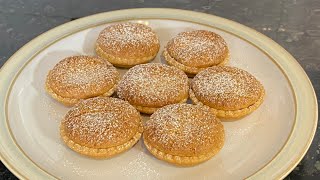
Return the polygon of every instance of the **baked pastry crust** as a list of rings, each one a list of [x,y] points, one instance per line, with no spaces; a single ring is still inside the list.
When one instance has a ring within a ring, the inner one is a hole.
[[[164,49],[163,54],[164,57],[167,63],[172,66],[176,67],[184,71],[188,76],[188,77],[192,77],[194,76],[201,71],[206,69],[208,67],[203,68],[200,68],[187,66],[177,61],[172,57],[170,55],[166,49]],[[229,52],[227,56],[227,57],[220,63],[215,66],[222,66],[226,65],[229,61]]]
[[[221,110],[213,108],[210,107],[210,108],[214,114],[218,117],[227,119],[236,118],[240,118],[247,115],[251,113],[259,107],[262,103],[264,99],[265,93],[264,89],[259,99],[253,104],[245,108],[244,108],[237,110]],[[194,104],[198,105],[205,106],[204,104],[197,99],[192,90],[192,89],[189,90],[190,98]]]
[[[153,155],[160,160],[162,160],[173,164],[179,166],[193,166],[208,160],[210,159],[219,152],[218,150],[214,150],[213,152],[203,155],[197,156],[184,156],[172,155],[159,150],[155,148],[146,141],[144,141],[144,143],[149,152]]]
[[[98,57],[88,56],[72,56],[64,59],[55,65],[53,69],[49,71],[45,84],[45,88],[48,94],[50,94],[53,98],[67,106],[71,106],[77,103],[82,99],[86,99],[91,97],[100,96],[111,96],[114,92],[120,79],[120,75],[118,71],[108,62]]]
[[[106,158],[110,158],[121,153],[126,151],[132,147],[138,142],[140,138],[142,133],[140,132],[136,133],[136,135],[131,139],[127,142],[123,144],[114,147],[106,148],[91,148],[84,146],[81,145],[75,142],[69,138],[62,127],[60,127],[60,134],[63,140],[67,146],[76,152],[90,157],[99,159]]]
[[[120,82],[117,89],[117,93],[118,97],[122,99],[127,101],[135,107],[141,112],[149,114],[153,113],[157,109],[166,105],[171,104],[184,102],[188,99],[189,82],[188,78],[184,72],[174,67],[163,64],[155,63],[150,63],[148,64],[144,64],[138,65],[128,70]]]
[[[130,149],[140,138],[143,131],[141,117],[138,111],[127,102],[119,99],[107,97],[97,97],[81,101],[70,110],[62,121],[60,127],[60,135],[68,147],[77,152],[84,155],[95,158],[108,158]]]
[[[239,118],[249,114],[258,108],[262,103],[265,95],[265,91],[262,84],[253,76],[247,72],[238,68],[234,67],[225,66],[217,67],[211,67],[203,71],[196,75],[191,83],[191,87],[189,91],[190,97],[194,104],[203,105],[210,107],[213,112],[220,118]]]
[[[209,159],[219,152],[224,143],[224,129],[222,124],[210,110],[206,107],[187,104],[173,104],[161,108],[151,115],[150,120],[146,122],[143,135],[144,142],[148,150],[157,158],[179,166],[190,166],[198,164]]]
[[[95,49],[97,54],[107,60],[115,66],[128,68],[138,64],[146,63],[152,60],[157,54],[159,50],[160,46],[159,40],[155,32],[149,27],[143,24],[127,22],[128,23],[122,23],[111,25],[107,27],[100,33],[96,43]]]
[[[159,109],[158,107],[154,108],[155,107],[147,107],[143,106],[133,105],[137,110],[141,112],[146,114],[150,114],[154,113],[157,109]],[[189,99],[187,98],[184,99],[178,103],[184,103]]]
[[[95,48],[97,55],[98,55],[103,58],[107,60],[115,66],[118,67],[125,68],[129,68],[138,64],[143,64],[148,62],[155,58],[155,56],[158,54],[156,53],[153,55],[145,57],[133,59],[132,57],[131,59],[121,58],[117,57],[110,54],[108,54],[97,44]]]
[[[225,41],[221,36],[213,32],[204,30],[196,30],[194,31],[182,32],[168,42],[166,47],[164,51],[164,56],[168,64],[175,66],[190,74],[195,74],[204,69],[208,67],[220,65],[224,65],[228,61],[229,55],[229,50]]]
[[[82,99],[73,98],[69,98],[63,97],[54,92],[50,87],[50,84],[49,86],[48,81],[46,81],[45,90],[46,88],[47,93],[51,95],[51,97],[55,99],[66,106],[71,106],[79,102]],[[105,93],[99,96],[103,96],[107,97],[111,96],[115,91],[117,86],[116,83],[110,90]]]

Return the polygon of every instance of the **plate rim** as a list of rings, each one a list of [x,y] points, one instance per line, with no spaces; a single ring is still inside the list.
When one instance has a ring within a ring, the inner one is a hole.
[[[161,8],[139,8],[133,9],[119,10],[101,13],[85,17],[63,24],[44,33],[35,38],[21,48],[7,60],[0,70],[0,108],[5,111],[7,101],[11,86],[18,74],[29,61],[34,56],[41,50],[40,44],[45,44],[47,46],[71,34],[91,27],[100,24],[127,20],[152,19],[167,19],[187,21],[217,28],[228,32],[234,34],[256,46],[266,54],[270,56],[274,59],[275,63],[287,78],[292,87],[293,94],[296,101],[296,117],[292,132],[285,144],[272,160],[261,169],[249,178],[273,177],[282,179],[291,172],[304,156],[311,144],[317,127],[318,113],[316,94],[308,77],[300,65],[283,47],[264,35],[250,28],[236,22],[216,16],[192,11],[175,9]],[[15,137],[11,137],[6,117],[3,112],[0,116],[0,141],[6,143],[14,153],[5,149],[10,149],[1,142],[0,149],[0,159],[11,172],[21,179],[28,179],[29,177],[42,178],[52,178],[29,159],[25,155],[21,149],[13,143]],[[285,169],[279,167],[279,161],[284,163],[291,160],[281,155],[289,153],[295,155],[295,159],[290,161],[290,164],[285,164]],[[300,150],[299,155],[288,149],[294,147]],[[300,147],[297,143],[298,140],[305,142],[304,147]],[[21,164],[17,169],[17,163],[22,163],[30,168],[21,168]],[[303,131],[304,136],[297,136]],[[309,125],[311,128],[305,128]],[[303,84],[303,88],[299,87]],[[17,153],[19,158],[16,157]]]

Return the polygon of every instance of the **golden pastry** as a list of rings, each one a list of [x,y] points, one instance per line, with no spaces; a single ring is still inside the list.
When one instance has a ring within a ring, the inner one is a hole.
[[[197,30],[193,31],[185,32],[180,33],[175,37],[168,42],[163,54],[167,63],[180,69],[189,74],[189,76],[193,76],[202,70],[212,66],[224,65],[228,61],[229,55],[229,51],[226,43],[224,39],[219,35],[213,32],[204,30]]]
[[[135,107],[141,112],[149,114],[153,113],[157,109],[166,105],[170,104],[186,102],[188,96],[189,82],[187,77],[184,72],[174,67],[169,66],[164,64],[154,63],[144,64],[135,66],[127,71],[122,80],[121,80],[117,89],[117,93],[118,97],[127,101]]]
[[[72,105],[76,104],[79,100],[97,96],[111,96],[115,90],[120,76],[119,72],[108,62],[98,57],[86,56],[72,56],[64,59],[55,65],[53,69],[49,71],[47,77],[45,86],[46,90],[53,98],[66,105]]]
[[[214,67],[211,67],[197,74],[194,78],[191,84],[190,97],[195,104],[199,104],[209,106],[218,117],[225,118],[238,118],[246,115],[252,112],[260,106],[263,101],[264,96],[265,92],[262,84],[253,76],[247,72],[238,68],[234,67],[224,66],[218,66]]]
[[[135,65],[145,63],[151,61],[156,56],[158,51],[160,47],[159,40],[156,34],[152,30],[151,28],[143,24],[135,23],[131,23],[123,23],[111,25],[104,29],[100,34],[97,40],[96,45],[96,53],[103,58],[107,60],[114,65],[120,67],[131,67]]]
[[[140,113],[127,102],[119,99],[108,97],[97,97],[81,101],[70,110],[62,121],[60,127],[60,135],[67,146],[76,152],[94,158],[108,158],[123,152],[131,148],[140,139],[143,129]]]
[[[150,120],[146,122],[143,135],[144,142],[147,149],[157,158],[179,166],[192,166],[208,160],[218,153],[224,144],[224,129],[222,124],[210,110],[204,106],[199,106],[188,104],[173,104],[161,108],[151,115]]]

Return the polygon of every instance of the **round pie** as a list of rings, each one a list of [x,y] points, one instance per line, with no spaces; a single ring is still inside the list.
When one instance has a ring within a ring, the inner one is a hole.
[[[144,129],[143,137],[146,148],[158,159],[180,166],[192,166],[208,160],[218,153],[223,146],[225,137],[223,125],[210,110],[210,109],[204,106],[199,106],[188,104],[173,104],[161,108],[151,115],[150,120],[146,122]]]
[[[53,98],[66,105],[72,105],[76,104],[79,100],[99,96],[111,96],[114,92],[118,83],[120,76],[119,72],[108,62],[98,57],[88,56],[72,56],[64,59],[57,63],[52,70],[50,70],[47,76],[45,87],[46,90]]]
[[[140,139],[143,129],[140,113],[127,102],[119,99],[108,97],[97,97],[81,101],[70,110],[62,121],[60,127],[60,135],[67,146],[76,152],[80,153],[80,154],[95,158],[108,158],[123,152],[129,149]]]
[[[118,97],[122,99],[127,101],[135,107],[141,112],[149,114],[153,113],[157,109],[166,105],[171,104],[178,103],[182,103],[187,101],[188,95],[189,83],[187,75],[182,71],[174,67],[163,64],[155,63],[151,63],[147,64],[143,64],[135,66],[127,71],[122,80],[121,80],[117,89],[117,93]]]
[[[211,67],[198,73],[191,82],[190,97],[195,104],[199,104],[209,106],[214,112],[218,117],[225,118],[239,118],[248,114],[252,112],[258,108],[263,101],[264,96],[265,92],[263,86],[254,76],[249,73],[245,71],[235,67],[225,66],[218,66],[214,67]]]
[[[224,65],[228,61],[229,55],[229,51],[226,43],[224,39],[219,35],[213,32],[204,30],[196,30],[194,31],[182,32],[168,42],[163,54],[167,63],[180,69],[189,74],[189,76],[193,76],[202,70],[212,66]]]
[[[145,63],[151,61],[156,56],[158,51],[160,47],[159,40],[157,36],[153,30],[149,27],[143,24],[135,23],[127,22],[129,23],[122,23],[111,25],[106,28],[100,33],[96,43],[96,53],[103,58],[107,60],[114,65],[120,67],[131,67],[135,65]]]

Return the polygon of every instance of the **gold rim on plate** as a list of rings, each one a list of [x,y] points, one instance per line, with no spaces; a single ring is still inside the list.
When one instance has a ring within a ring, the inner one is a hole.
[[[291,86],[292,91],[295,99],[295,105],[296,111],[294,124],[290,134],[285,144],[272,160],[255,173],[249,177],[249,179],[264,178],[281,179],[291,172],[304,156],[312,142],[317,126],[318,112],[316,96],[311,83],[307,75],[299,64],[286,50],[269,38],[254,30],[238,23],[219,17],[202,13],[183,10],[156,8],[144,8],[138,9],[121,10],[97,14],[79,19],[59,26],[39,36],[28,43],[15,53],[3,66],[0,70],[0,107],[2,112],[0,115],[0,159],[19,179],[54,179],[56,178],[33,162],[23,151],[15,140],[9,125],[7,115],[7,103],[11,88],[19,74],[30,61],[45,48],[58,41],[77,32],[93,27],[108,23],[130,20],[151,19],[166,19],[182,21],[186,21],[211,27],[221,30],[236,36],[248,42],[256,47],[272,59],[286,77]]]

